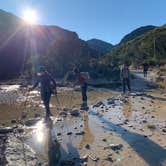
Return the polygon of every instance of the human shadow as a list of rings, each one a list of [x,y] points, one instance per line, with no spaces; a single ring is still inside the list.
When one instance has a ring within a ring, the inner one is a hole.
[[[73,164],[79,166],[81,165],[80,160],[80,156],[79,152],[76,147],[73,146],[72,142],[68,142],[66,145],[67,149],[66,148],[64,149],[60,144],[54,134],[56,134],[53,131],[53,121],[50,119],[49,118],[46,124],[47,128],[48,147],[48,166],[71,166],[69,165],[73,166]]]
[[[90,114],[91,114],[95,116],[101,121],[102,121],[108,126],[104,127],[104,129],[109,131],[113,131],[120,135],[122,139],[128,143],[138,155],[146,161],[149,165],[150,166],[162,166],[162,164],[165,160],[166,162],[166,149],[165,149],[159,145],[143,135],[127,130],[124,128],[120,126],[116,125],[103,117],[101,117],[97,116],[95,112],[91,109],[90,111],[89,109]]]
[[[155,96],[149,95],[145,95],[146,97],[154,100],[166,101],[166,98]]]
[[[53,123],[51,119],[50,118],[47,122],[46,127],[47,125],[47,130],[48,146],[48,165],[51,166],[58,166],[60,161],[61,155],[60,147],[60,143],[55,138],[53,135]]]

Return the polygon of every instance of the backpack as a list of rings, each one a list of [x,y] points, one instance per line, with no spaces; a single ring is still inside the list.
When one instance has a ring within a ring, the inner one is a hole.
[[[80,75],[84,80],[87,84],[88,80],[89,82],[90,76],[88,72],[81,72]]]

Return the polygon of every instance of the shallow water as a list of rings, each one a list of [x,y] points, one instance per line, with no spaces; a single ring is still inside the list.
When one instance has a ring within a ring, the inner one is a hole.
[[[75,163],[75,165],[80,165],[81,161],[80,158],[87,154],[91,153],[95,156],[99,156],[103,161],[107,151],[103,147],[109,147],[110,144],[117,144],[122,143],[126,146],[131,147],[135,153],[145,161],[141,165],[146,165],[145,162],[152,166],[156,166],[157,165],[166,158],[164,149],[150,139],[144,136],[145,134],[150,136],[155,132],[159,132],[163,122],[155,118],[152,118],[150,114],[145,114],[144,111],[140,111],[140,108],[145,105],[149,105],[150,100],[147,96],[143,101],[144,105],[139,102],[133,104],[132,96],[122,97],[124,96],[117,96],[112,98],[99,100],[99,99],[91,103],[88,112],[81,112],[79,117],[74,117],[68,114],[66,118],[58,116],[57,106],[69,108],[76,107],[79,105],[80,100],[79,99],[80,97],[76,92],[73,97],[73,93],[70,89],[64,90],[63,88],[59,90],[59,96],[60,104],[59,106],[54,96],[51,102],[51,108],[54,116],[47,123],[41,118],[36,120],[36,124],[29,127],[24,127],[25,132],[23,135],[25,144],[29,145],[41,160],[41,161],[47,165],[54,165],[62,161],[70,161]],[[28,103],[26,108],[28,111],[28,116],[32,111],[32,105],[36,104],[39,107],[33,112],[41,110],[41,117],[43,117],[43,106],[40,100],[38,91],[33,91],[28,96]],[[8,119],[19,117],[22,111],[23,107],[11,107],[9,103],[0,105],[1,111],[7,113],[4,117],[8,117]],[[144,121],[155,125],[155,131],[147,129],[146,124],[142,122]],[[115,154],[115,161],[125,159],[125,156],[120,154]],[[102,101],[102,105],[95,107],[95,106],[98,101]],[[106,165],[99,162],[98,165]],[[25,103],[21,100],[19,100],[20,103]],[[88,144],[91,147],[86,148]],[[73,100],[69,100],[72,96]],[[12,114],[12,111],[17,113]],[[62,111],[62,108],[58,111]],[[154,149],[152,153],[151,149]],[[2,115],[1,118],[3,120]]]

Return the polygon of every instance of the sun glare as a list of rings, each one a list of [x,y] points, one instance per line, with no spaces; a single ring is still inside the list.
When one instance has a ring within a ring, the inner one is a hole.
[[[38,20],[38,15],[36,10],[32,9],[27,9],[23,11],[23,18],[27,23],[32,24],[36,24]]]

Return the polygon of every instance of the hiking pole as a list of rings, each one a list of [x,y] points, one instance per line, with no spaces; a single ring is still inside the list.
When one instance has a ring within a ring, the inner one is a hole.
[[[59,110],[60,104],[60,102],[58,98],[57,94],[55,94],[55,97],[57,104],[59,107],[56,107],[57,110]],[[56,105],[56,104],[55,103],[55,105]]]
[[[69,106],[71,110],[72,108],[72,103],[74,95],[74,93],[72,89],[71,94],[69,102]]]

